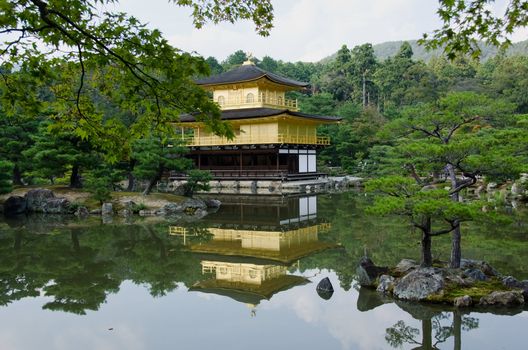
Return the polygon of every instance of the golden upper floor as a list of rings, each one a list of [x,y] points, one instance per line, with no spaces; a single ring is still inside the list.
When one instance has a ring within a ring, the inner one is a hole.
[[[329,117],[321,117],[317,118],[307,117],[298,113],[294,114],[288,111],[279,111],[268,109],[257,109],[253,110],[238,110],[223,112],[225,117],[235,114],[229,121],[235,134],[233,139],[215,135],[206,129],[202,123],[196,122],[182,122],[178,124],[178,133],[188,146],[213,146],[236,145],[279,144],[330,145],[330,137],[317,135],[317,127],[322,124],[329,123],[334,123],[340,120]],[[250,112],[256,112],[252,118]],[[237,120],[236,115],[242,116]]]
[[[214,101],[219,105],[222,110],[245,108],[267,108],[288,109],[294,111],[298,111],[298,105],[297,100],[287,99],[285,93],[288,91],[301,89],[307,87],[308,83],[301,82],[286,78],[263,70],[256,66],[250,61],[246,61],[244,64],[229,71],[212,77],[197,80],[197,83],[206,89],[212,92]]]

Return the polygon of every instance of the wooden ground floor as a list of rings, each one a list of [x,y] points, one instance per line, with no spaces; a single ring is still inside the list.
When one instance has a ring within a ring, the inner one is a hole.
[[[317,171],[317,152],[316,148],[292,147],[285,148],[269,146],[265,147],[247,146],[248,147],[210,148],[196,148],[191,150],[188,156],[194,163],[197,169],[210,171],[215,179],[234,179],[238,180],[265,179],[294,180],[313,178],[325,175]],[[172,171],[169,178],[176,179],[180,178],[184,175]]]

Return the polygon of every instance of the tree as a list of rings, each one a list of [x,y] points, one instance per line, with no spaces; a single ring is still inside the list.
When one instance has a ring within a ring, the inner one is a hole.
[[[448,58],[453,59],[458,55],[469,53],[475,58],[479,57],[481,53],[478,41],[484,41],[488,44],[504,48],[511,44],[509,36],[515,29],[525,27],[528,23],[528,6],[525,1],[515,0],[508,1],[503,14],[494,14],[489,7],[496,1],[492,0],[439,0],[440,5],[437,12],[443,24],[441,28],[433,31],[432,35],[424,33],[422,41],[429,48],[436,48],[443,47]]]
[[[235,67],[240,65],[244,62],[248,60],[248,57],[246,53],[242,50],[237,50],[226,58],[222,63],[222,66],[225,72]]]
[[[14,167],[12,163],[8,162],[9,161],[0,160],[0,194],[8,193],[12,191],[12,183],[11,179],[12,179],[11,173],[12,173]]]
[[[432,238],[453,232],[459,226],[461,222],[474,219],[479,213],[481,206],[477,205],[472,206],[450,200],[448,190],[432,190],[429,183],[425,186],[411,178],[400,176],[387,176],[377,179],[369,180],[366,184],[366,191],[377,194],[374,204],[369,209],[370,213],[380,215],[393,214],[407,216],[413,226],[421,231],[421,265],[428,268],[433,264],[432,251]]]
[[[97,163],[98,156],[94,149],[89,142],[85,141],[71,133],[53,130],[49,124],[45,123],[39,127],[39,133],[32,136],[34,143],[31,147],[22,152],[24,156],[32,160],[33,173],[35,175],[49,179],[52,184],[54,182],[54,178],[62,176],[68,172],[71,172],[69,186],[72,188],[82,188],[82,179],[81,174],[83,170],[92,166]]]
[[[196,169],[192,169],[187,172],[188,178],[187,176],[187,181],[184,187],[185,191],[185,196],[189,197],[193,197],[193,194],[197,191],[209,191],[210,187],[209,183],[212,179],[211,172]]]
[[[0,155],[2,159],[9,160],[13,165],[13,171],[12,176],[13,184],[18,185],[23,185],[23,174],[31,169],[32,164],[30,159],[24,157],[23,152],[32,146],[33,142],[31,136],[37,132],[39,121],[35,118],[21,117],[0,117]]]
[[[492,74],[491,89],[500,96],[504,97],[517,105],[517,111],[521,113],[528,113],[528,94],[526,94],[528,87],[528,82],[525,78],[528,74],[528,57],[517,56],[503,59],[498,64]]]
[[[206,59],[206,63],[209,65],[210,71],[212,75],[216,75],[221,73],[224,71],[223,68],[216,58],[210,56]]]
[[[436,218],[445,221],[450,225],[439,232],[446,233],[452,232],[451,267],[456,268],[460,266],[461,252],[461,221],[474,219],[478,213],[460,201],[460,193],[477,182],[479,176],[485,176],[489,179],[511,180],[516,178],[522,170],[526,155],[526,132],[513,121],[509,117],[513,109],[513,105],[472,93],[453,93],[440,100],[437,104],[422,105],[406,109],[403,117],[392,122],[388,127],[396,141],[396,152],[401,160],[401,168],[409,178],[384,178],[374,181],[370,188],[397,198],[377,208],[389,212],[398,211],[402,214],[410,216],[414,225],[423,231],[422,248],[425,252],[423,258],[423,263],[427,265],[429,257],[427,252],[431,234],[431,220]],[[443,182],[448,182],[450,190],[444,192],[424,190]],[[414,181],[415,187],[409,188]],[[455,204],[448,204],[449,199]]]
[[[173,48],[158,30],[150,30],[135,18],[123,13],[101,11],[101,6],[115,1],[107,0],[75,0],[71,1],[15,0],[2,3],[2,20],[0,24],[0,33],[7,34],[9,39],[0,46],[2,65],[0,72],[3,76],[0,88],[4,92],[2,99],[11,103],[5,105],[14,112],[22,108],[31,116],[40,98],[33,85],[41,84],[49,86],[56,84],[61,89],[53,91],[53,103],[43,106],[56,118],[57,122],[67,124],[79,138],[95,138],[98,143],[109,149],[109,153],[118,150],[124,138],[119,132],[124,130],[118,122],[106,123],[96,110],[92,96],[88,90],[87,77],[93,73],[106,75],[91,82],[90,90],[95,90],[107,98],[116,99],[121,108],[140,112],[130,131],[140,136],[153,127],[163,130],[170,128],[170,123],[176,121],[181,113],[197,113],[196,118],[208,124],[215,133],[231,135],[230,129],[221,121],[218,107],[209,98],[206,92],[191,82],[194,76],[208,74],[209,69],[203,58]],[[272,26],[272,6],[269,0],[230,1],[210,0],[203,1],[183,0],[172,0],[177,6],[192,7],[195,26],[199,28],[208,21],[215,23],[222,21],[233,22],[240,19],[251,19],[255,24],[258,34],[267,35]],[[32,84],[22,84],[10,74],[5,74],[17,69],[28,70],[33,78]],[[69,76],[57,74],[57,62],[69,62]]]
[[[137,160],[137,164],[134,169],[134,173],[137,178],[148,180],[147,186],[143,192],[143,195],[148,195],[167,169],[181,172],[191,168],[192,161],[184,157],[188,149],[178,140],[171,140],[162,134],[153,134],[146,138],[138,140],[134,143],[133,148],[132,157]]]

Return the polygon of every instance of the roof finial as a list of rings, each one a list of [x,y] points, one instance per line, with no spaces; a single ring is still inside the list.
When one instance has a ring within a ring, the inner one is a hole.
[[[256,64],[252,61],[253,57],[252,53],[250,52],[248,52],[246,56],[247,56],[247,60],[243,62],[242,66],[243,65],[254,65]]]

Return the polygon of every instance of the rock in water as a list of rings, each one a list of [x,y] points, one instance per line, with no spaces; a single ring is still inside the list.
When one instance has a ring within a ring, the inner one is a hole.
[[[326,277],[320,281],[317,286],[316,289],[317,292],[320,297],[326,300],[330,299],[333,294],[334,290],[332,285],[328,277]]]
[[[204,202],[208,208],[219,208],[221,205],[221,201],[220,201],[216,199],[206,199]]]
[[[165,206],[161,209],[165,210],[166,214],[169,215],[180,213],[182,212],[183,208],[182,206],[176,203],[168,203],[164,205]]]
[[[20,196],[10,196],[4,203],[4,214],[7,215],[17,215],[26,212],[27,206],[27,202],[25,198]]]
[[[455,298],[454,301],[454,305],[457,307],[466,307],[471,306],[472,302],[472,298],[470,296],[466,295],[463,295],[465,296]]]
[[[377,291],[384,294],[390,294],[394,288],[394,284],[395,278],[389,275],[381,275],[379,279],[379,283],[377,288],[376,291]]]
[[[27,210],[34,212],[46,212],[46,208],[49,200],[56,198],[54,194],[50,189],[34,189],[27,192],[25,196],[27,201]]]
[[[75,215],[79,217],[85,217],[89,215],[90,213],[86,207],[82,206],[78,207],[74,214]]]
[[[490,305],[505,306],[509,306],[522,305],[524,302],[523,292],[516,290],[512,291],[496,291],[489,294],[485,296],[480,299],[480,304],[485,306]]]
[[[406,300],[412,300],[417,301],[424,300],[431,295],[439,292],[444,286],[444,279],[440,271],[434,268],[422,268],[411,272],[402,278],[395,284],[393,294],[398,298]]]
[[[104,216],[109,216],[113,215],[113,207],[112,203],[103,203],[101,209],[101,214]]]
[[[50,198],[52,199],[48,199],[43,210],[44,213],[57,214],[64,214],[71,213],[70,204],[70,202],[65,198]]]
[[[199,199],[193,198],[187,198],[182,204],[181,202],[182,210],[182,211],[186,212],[192,209],[193,213],[196,209],[207,209],[205,202]]]
[[[388,272],[388,267],[381,267],[375,266],[371,259],[367,257],[363,257],[360,261],[358,266],[356,270],[358,281],[361,286],[368,287],[374,287],[376,280],[379,276]]]

